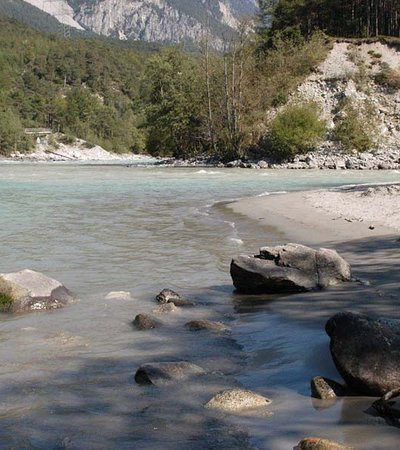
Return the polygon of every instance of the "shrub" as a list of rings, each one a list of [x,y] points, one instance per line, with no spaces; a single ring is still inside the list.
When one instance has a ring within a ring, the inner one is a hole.
[[[76,142],[76,138],[70,135],[64,134],[63,134],[59,137],[58,141],[66,145],[71,145],[75,143]]]
[[[336,125],[334,133],[334,139],[340,142],[345,150],[349,152],[355,150],[361,152],[369,150],[373,144],[371,136],[373,131],[374,123],[372,119],[372,113],[368,109],[362,108],[357,108],[351,103],[346,103],[342,110],[341,116]]]
[[[294,156],[299,153],[307,151],[314,147],[317,142],[324,136],[326,128],[324,121],[319,118],[319,111],[317,107],[313,102],[308,104],[294,105],[289,107],[277,115],[271,125],[269,139],[270,148],[272,155],[278,159],[286,159]]]
[[[398,90],[400,89],[400,69],[393,69],[386,64],[382,64],[382,70],[376,75],[375,80],[378,84],[383,85],[389,88],[389,89]]]

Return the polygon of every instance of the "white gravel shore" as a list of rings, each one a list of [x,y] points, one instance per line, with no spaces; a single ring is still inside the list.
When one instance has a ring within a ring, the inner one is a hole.
[[[314,191],[305,195],[305,199],[313,206],[322,210],[332,217],[341,218],[349,222],[364,222],[369,224],[369,226],[383,226],[399,231],[400,229],[400,185],[390,185],[386,186],[371,187],[366,189],[359,188],[346,191],[335,190],[323,191]]]
[[[16,152],[12,154],[10,158],[5,158],[5,160],[31,162],[52,162],[75,161],[88,162],[88,161],[111,162],[147,162],[154,159],[148,156],[129,153],[125,153],[119,154],[110,152],[97,145],[93,146],[89,146],[85,141],[78,139],[72,144],[66,144],[59,142],[56,149],[49,145],[46,141],[41,144],[37,144],[35,150],[29,153],[24,153]]]

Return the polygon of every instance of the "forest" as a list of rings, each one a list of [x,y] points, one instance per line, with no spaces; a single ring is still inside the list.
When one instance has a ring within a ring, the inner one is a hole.
[[[33,146],[22,130],[27,127],[48,127],[72,140],[77,137],[115,152],[146,152],[156,155],[180,157],[203,155],[222,160],[265,155],[287,158],[301,150],[307,150],[325,132],[314,104],[289,110],[286,117],[278,117],[273,126],[266,125],[269,111],[286,103],[291,93],[327,55],[332,43],[326,33],[336,36],[371,36],[382,34],[399,36],[399,5],[389,0],[359,0],[350,2],[318,0],[260,0],[260,11],[254,33],[248,23],[243,23],[236,36],[225,39],[223,52],[214,52],[206,32],[195,52],[189,53],[179,46],[136,45],[98,38],[74,36],[66,39],[55,33],[43,33],[0,15],[0,153],[7,154],[15,150],[26,151]]]
[[[306,35],[311,35],[317,28],[332,36],[347,37],[400,36],[400,2],[395,0],[280,0],[274,5],[270,4],[272,0],[263,0],[263,7],[265,12],[272,7],[273,13],[272,31],[281,30],[291,27],[298,27]]]

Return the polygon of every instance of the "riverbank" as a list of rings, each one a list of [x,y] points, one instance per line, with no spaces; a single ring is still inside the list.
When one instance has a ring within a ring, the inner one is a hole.
[[[233,211],[258,221],[262,224],[278,229],[292,239],[314,245],[330,241],[337,241],[366,238],[395,233],[400,230],[400,185],[393,184],[379,187],[358,186],[342,189],[298,192],[280,195],[263,196],[240,200],[229,205]]]
[[[32,152],[14,152],[8,157],[0,158],[0,161],[33,162],[89,162],[93,161],[100,162],[140,163],[156,162],[156,159],[148,155],[135,154],[131,153],[116,153],[110,152],[97,145],[92,145],[85,141],[80,139],[76,139],[72,142],[62,142],[58,140],[51,144],[47,137],[37,144]]]
[[[358,281],[325,291],[297,294],[271,299],[239,295],[236,301],[236,310],[242,313],[241,323],[235,330],[235,336],[248,355],[251,370],[240,378],[243,383],[257,389],[264,388],[277,403],[269,427],[274,430],[266,437],[261,424],[247,424],[259,448],[283,449],[292,447],[302,436],[313,435],[338,441],[359,450],[396,449],[400,431],[372,413],[370,408],[374,399],[370,397],[344,397],[328,405],[321,401],[310,398],[310,379],[316,376],[323,376],[343,382],[333,363],[329,348],[329,340],[324,328],[327,320],[338,312],[351,311],[374,316],[400,318],[397,306],[399,299],[398,287],[400,280],[398,270],[400,264],[399,219],[399,186],[389,187],[377,187],[360,186],[344,189],[309,191],[249,198],[228,204],[226,208],[241,216],[244,222],[257,223],[259,247],[268,243],[272,235],[280,235],[278,243],[297,242],[316,247],[335,248],[352,266],[353,274]],[[257,312],[257,322],[246,318]]]

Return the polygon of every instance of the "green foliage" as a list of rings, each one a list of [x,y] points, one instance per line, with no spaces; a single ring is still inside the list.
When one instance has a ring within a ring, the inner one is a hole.
[[[107,149],[120,152],[143,151],[143,132],[139,128],[141,124],[143,107],[140,95],[140,81],[144,65],[149,56],[148,52],[138,52],[125,44],[113,43],[100,39],[66,39],[37,32],[32,29],[0,16],[0,107],[2,134],[0,146],[0,153],[8,154],[16,148],[23,149],[27,147],[29,141],[20,133],[23,127],[48,127],[82,139],[89,139],[92,143],[101,145]]]
[[[297,0],[278,0],[273,10],[272,33],[298,27],[304,36],[309,36],[316,30],[324,30],[328,35],[346,37],[364,37],[385,35],[398,37],[400,33],[400,5],[398,0]]]
[[[319,118],[319,111],[315,104],[309,103],[290,106],[276,116],[271,124],[269,140],[270,152],[278,159],[285,159],[290,158],[300,153],[310,150],[319,140],[323,138],[326,130],[325,122]]]
[[[9,312],[13,304],[13,300],[12,297],[6,294],[0,293],[0,312],[4,313],[5,312]]]
[[[25,136],[23,128],[17,115],[10,110],[0,110],[0,154],[8,155],[13,151],[21,151],[23,152],[28,150],[32,144],[27,136]]]
[[[146,125],[148,129],[148,150],[153,154],[165,156],[170,155],[182,157],[195,153],[200,146],[198,138],[200,122],[200,107],[199,96],[201,96],[197,89],[200,85],[199,70],[194,59],[175,48],[163,50],[159,55],[154,56],[148,61],[144,81],[147,91],[147,120]]]
[[[341,143],[345,151],[349,152],[354,151],[362,152],[370,149],[373,143],[371,137],[374,131],[374,126],[373,113],[369,107],[360,108],[355,106],[352,102],[345,102],[335,128],[334,133],[334,138]]]
[[[4,131],[0,140],[0,153],[6,154],[15,149],[27,148],[29,142],[22,132],[26,127],[47,127],[66,136],[64,143],[71,144],[76,137],[115,152],[146,151],[156,155],[187,157],[203,153],[225,160],[240,158],[257,149],[265,131],[265,110],[287,103],[290,93],[305,79],[325,56],[329,48],[326,37],[320,32],[306,39],[295,29],[277,33],[266,50],[257,52],[258,44],[253,34],[240,30],[235,39],[227,40],[224,54],[218,54],[203,46],[196,55],[187,54],[177,47],[148,52],[134,50],[129,43],[113,43],[99,39],[65,39],[40,33],[0,17],[0,131],[3,123]]]

